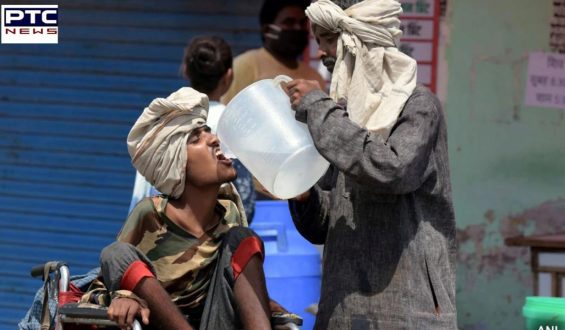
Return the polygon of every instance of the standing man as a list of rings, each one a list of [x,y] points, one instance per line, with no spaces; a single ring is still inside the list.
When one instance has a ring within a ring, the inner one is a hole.
[[[351,6],[339,6],[328,0],[318,0],[305,10],[319,45],[323,63],[333,74],[329,96],[324,93],[316,81],[293,80],[286,87],[298,119],[307,123],[318,151],[332,164],[329,171],[312,189],[289,203],[294,222],[301,234],[315,244],[325,244],[322,289],[316,324],[316,329],[456,329],[455,277],[455,222],[452,204],[447,149],[446,125],[439,101],[428,89],[416,85],[416,62],[396,49],[401,35],[399,16],[403,10],[396,0],[366,0]]]
[[[234,79],[229,89],[221,100],[226,104],[240,91],[249,85],[259,80],[273,78],[279,75],[286,75],[296,79],[300,78],[317,81],[324,87],[324,81],[318,73],[306,63],[299,60],[307,46],[309,41],[308,20],[304,12],[311,0],[265,0],[260,10],[259,18],[261,29],[261,36],[263,47],[250,50],[234,58]]]

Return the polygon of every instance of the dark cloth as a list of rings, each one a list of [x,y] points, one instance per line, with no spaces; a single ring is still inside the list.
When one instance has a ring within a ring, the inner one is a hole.
[[[140,261],[145,263],[149,267],[153,274],[156,274],[151,262],[141,251],[131,244],[122,242],[116,241],[103,249],[100,256],[101,272],[104,284],[109,291],[112,292],[122,289],[121,284],[123,276],[131,265],[136,261]]]
[[[247,219],[248,225],[252,223],[255,212],[255,206],[256,194],[253,181],[253,177],[249,170],[237,159],[233,159],[233,166],[236,170],[237,174],[237,179],[233,182],[239,194],[243,204]]]
[[[204,305],[190,310],[185,309],[181,310],[193,327],[200,329],[241,329],[242,325],[238,315],[233,293],[233,287],[235,282],[234,273],[231,262],[233,254],[245,239],[251,237],[259,238],[251,229],[243,227],[233,227],[224,235],[205,300]],[[125,272],[134,261],[143,261],[153,270],[151,262],[141,251],[131,244],[122,242],[114,242],[103,250],[100,258],[102,273],[106,287],[115,289],[119,289],[121,281]]]
[[[311,191],[309,202],[302,203],[290,201],[289,205],[295,225],[302,235],[314,244],[325,244],[321,295],[315,329],[456,329],[455,277],[455,259],[456,255],[455,224],[451,195],[446,126],[439,102],[428,89],[418,86],[407,102],[388,139],[372,133],[349,120],[346,110],[320,91],[313,91],[304,96],[297,110],[297,118],[305,118],[317,149],[332,165],[327,173]]]

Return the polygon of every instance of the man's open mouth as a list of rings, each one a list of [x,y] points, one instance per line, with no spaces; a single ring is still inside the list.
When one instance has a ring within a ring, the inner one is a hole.
[[[218,147],[215,151],[215,155],[218,161],[219,161],[228,165],[231,165],[232,161],[224,155],[223,151],[219,148]]]

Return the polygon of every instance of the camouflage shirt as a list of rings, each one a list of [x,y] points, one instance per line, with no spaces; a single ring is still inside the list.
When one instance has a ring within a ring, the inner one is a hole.
[[[170,220],[165,214],[166,198],[159,197],[159,202],[156,208],[152,198],[147,198],[142,201],[132,210],[117,239],[122,242],[129,243],[135,246],[151,260],[158,279],[180,309],[187,308],[191,309],[200,306],[205,299],[219,251],[223,235],[232,227],[240,225],[240,215],[235,203],[229,200],[218,200],[215,211],[220,214],[221,221],[199,238],[195,237]]]

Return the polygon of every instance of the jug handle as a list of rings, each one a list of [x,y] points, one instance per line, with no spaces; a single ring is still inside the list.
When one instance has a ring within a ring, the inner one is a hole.
[[[277,75],[273,80],[273,84],[278,87],[284,92],[284,90],[281,85],[283,82],[286,83],[287,83],[293,80],[292,78],[286,75]]]

